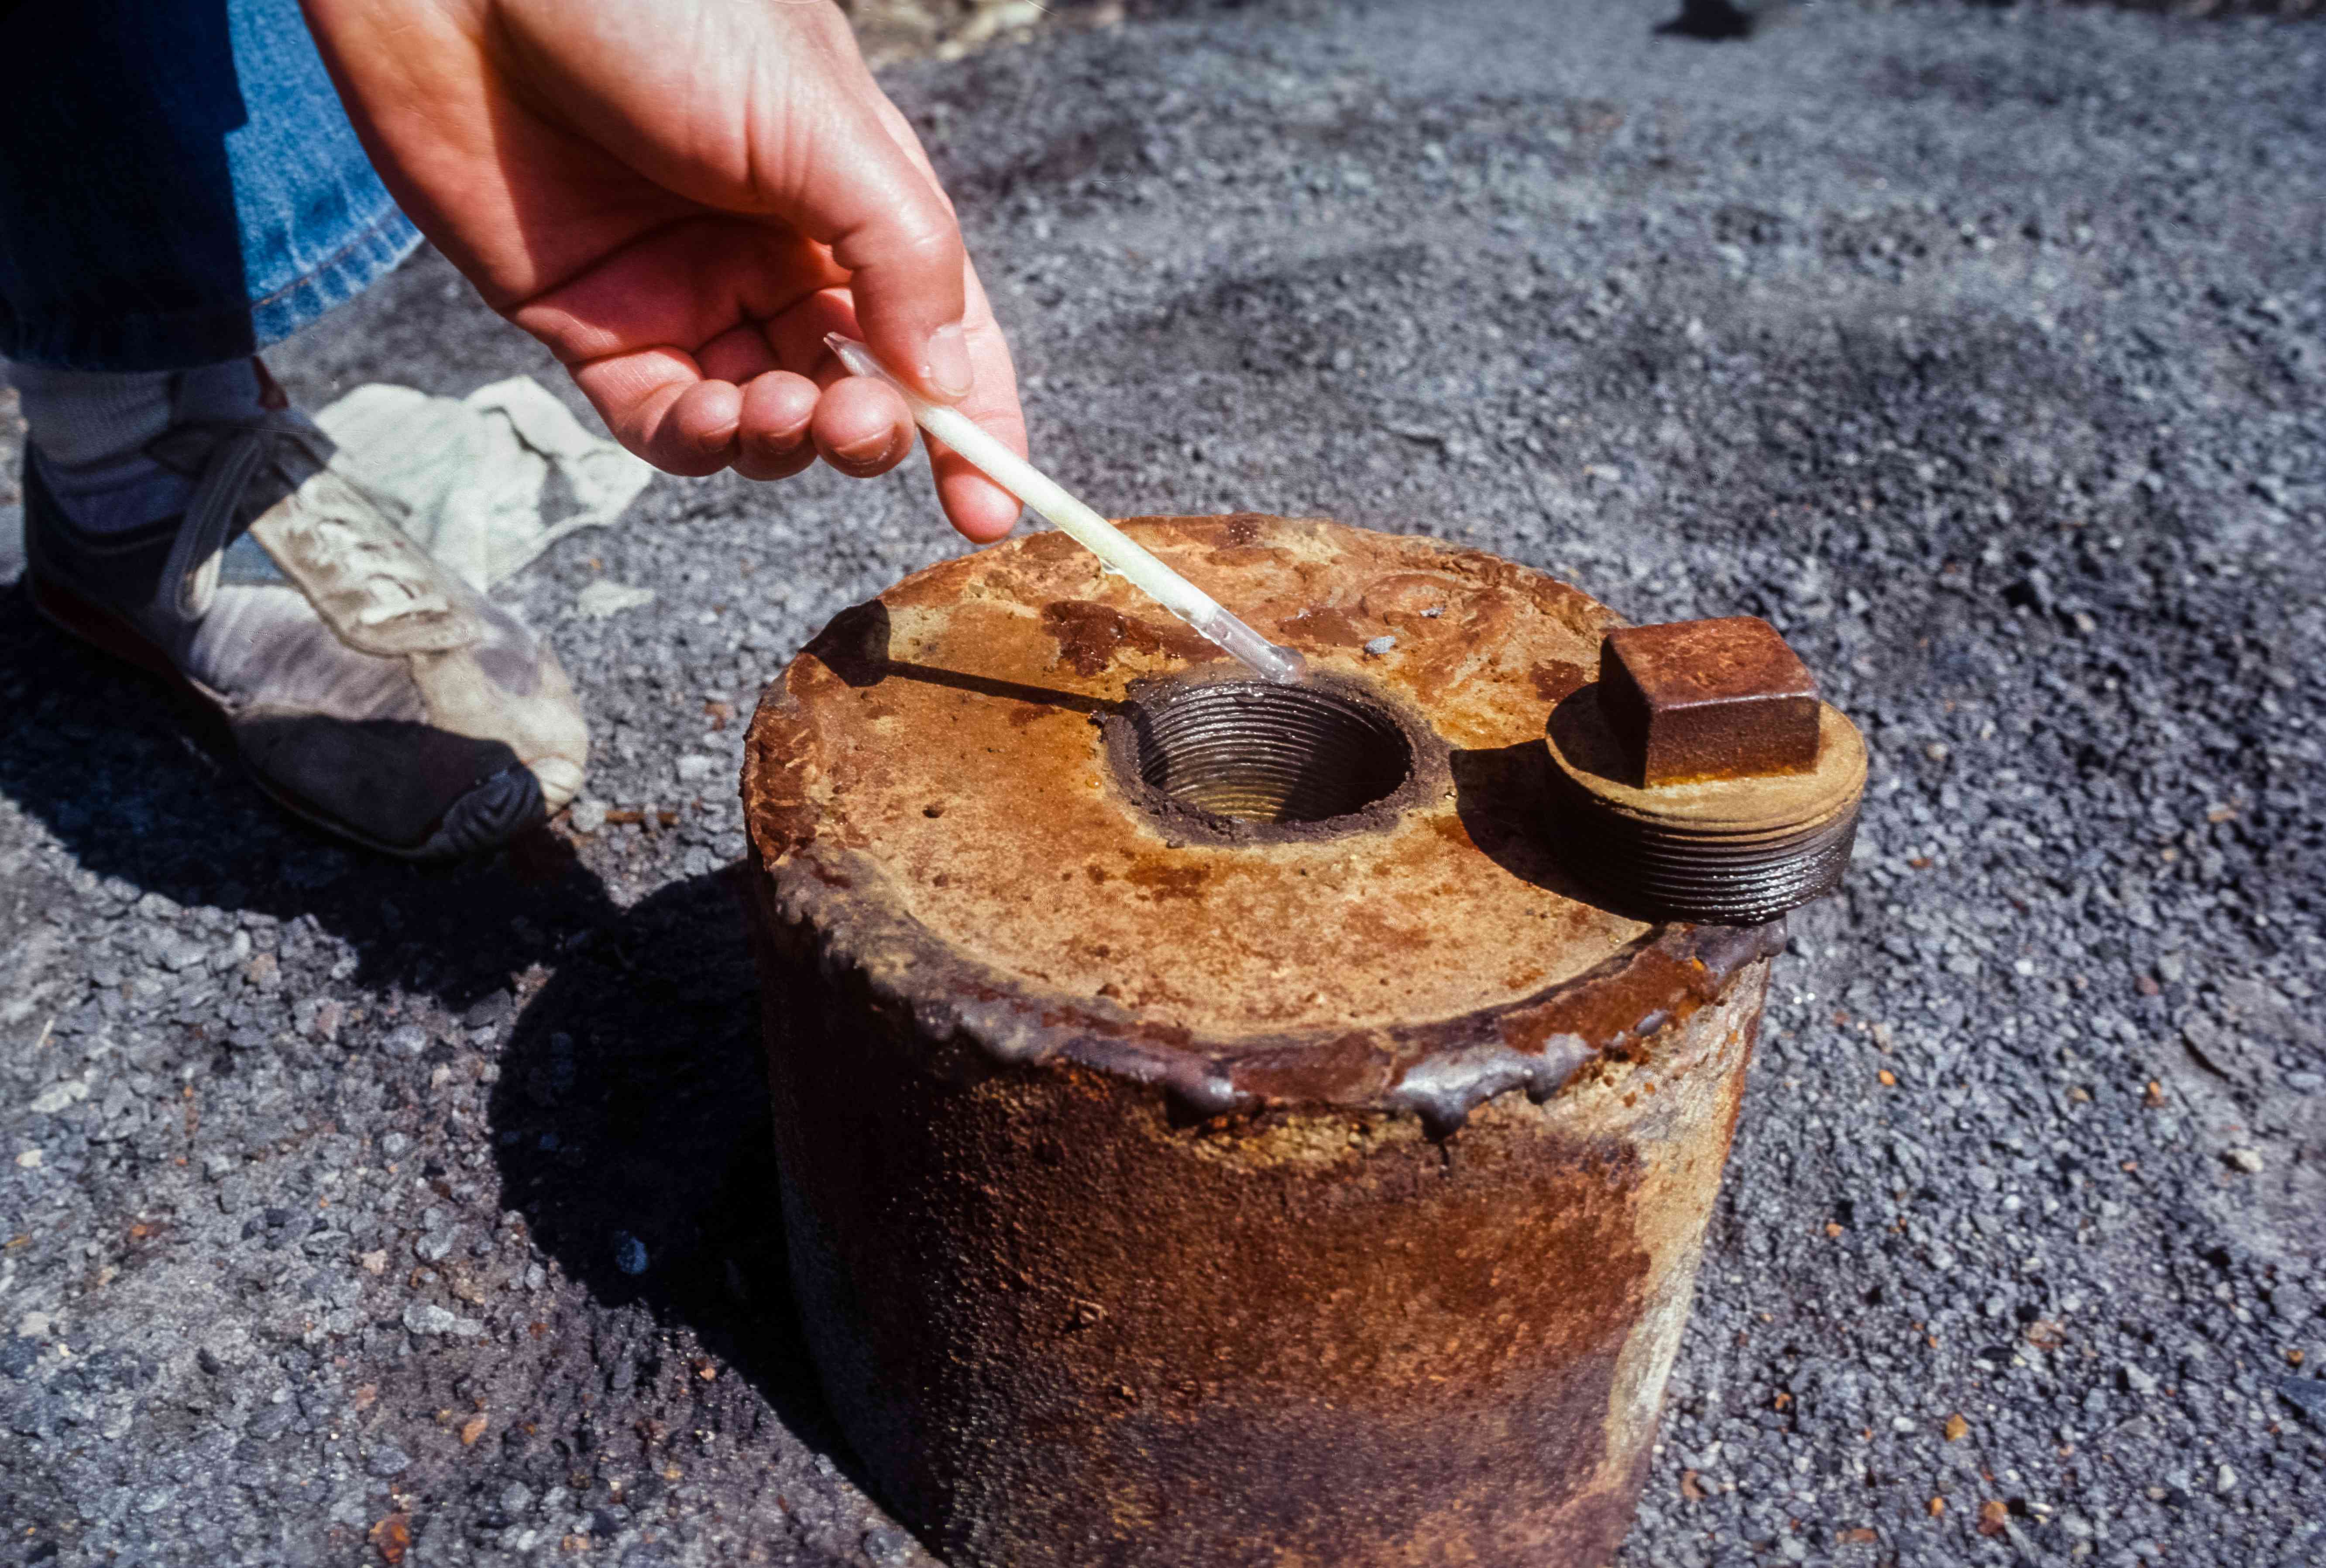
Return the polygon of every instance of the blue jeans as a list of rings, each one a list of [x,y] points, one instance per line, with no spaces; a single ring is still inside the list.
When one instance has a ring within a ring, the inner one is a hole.
[[[237,358],[282,339],[365,288],[414,248],[420,237],[381,184],[353,133],[293,0],[30,0],[0,18],[0,58],[9,62],[0,91],[0,358],[84,370],[172,370]]]

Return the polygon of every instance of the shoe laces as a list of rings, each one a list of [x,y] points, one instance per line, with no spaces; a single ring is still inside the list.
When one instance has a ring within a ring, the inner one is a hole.
[[[322,473],[337,449],[327,434],[296,409],[279,408],[229,421],[205,422],[204,432],[214,437],[161,581],[176,613],[191,620],[205,615],[215,597],[223,553],[248,521],[250,490],[270,474],[288,494]],[[358,527],[330,508],[320,508],[309,520],[314,545],[340,577],[360,583],[366,602],[355,618],[365,626],[377,626],[412,613],[442,613],[449,605],[424,555],[379,537],[377,530],[394,527],[384,513],[362,519],[376,528]]]

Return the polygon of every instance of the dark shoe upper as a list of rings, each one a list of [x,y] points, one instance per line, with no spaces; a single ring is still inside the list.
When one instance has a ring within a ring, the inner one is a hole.
[[[185,513],[141,528],[101,533],[77,527],[45,480],[37,452],[27,451],[23,490],[28,576],[37,604],[71,630],[179,679],[222,713],[259,782],[302,816],[377,847],[414,856],[465,854],[503,840],[578,792],[586,758],[586,730],[571,686],[546,645],[405,537],[379,505],[329,466],[330,440],[294,410],[270,408],[249,419],[177,425],[148,451],[197,479]]]

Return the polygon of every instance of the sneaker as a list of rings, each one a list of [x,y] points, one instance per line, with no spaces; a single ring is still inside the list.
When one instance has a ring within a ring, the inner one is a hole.
[[[61,629],[170,680],[221,714],[256,783],[289,811],[375,849],[417,859],[470,854],[500,844],[572,799],[582,783],[588,735],[572,687],[547,646],[405,536],[379,504],[327,465],[333,445],[315,425],[289,406],[260,367],[261,404],[231,418],[181,418],[145,449],[145,456],[191,482],[184,511],[140,528],[79,527],[56,496],[35,443],[26,446],[23,481],[27,583],[33,606]]]

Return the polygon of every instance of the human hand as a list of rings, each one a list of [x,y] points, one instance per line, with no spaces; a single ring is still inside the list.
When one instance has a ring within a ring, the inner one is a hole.
[[[372,161],[405,210],[499,313],[548,345],[624,445],[669,472],[781,479],[823,458],[852,476],[885,472],[912,450],[914,425],[893,388],[845,374],[823,344],[827,331],[861,338],[924,397],[957,406],[1022,454],[1026,437],[1008,348],[964,251],[951,206],[911,128],[870,78],[844,19],[829,0],[302,0],[311,28]],[[943,508],[962,534],[982,542],[1008,532],[1019,504],[953,453],[933,446],[930,456]]]

